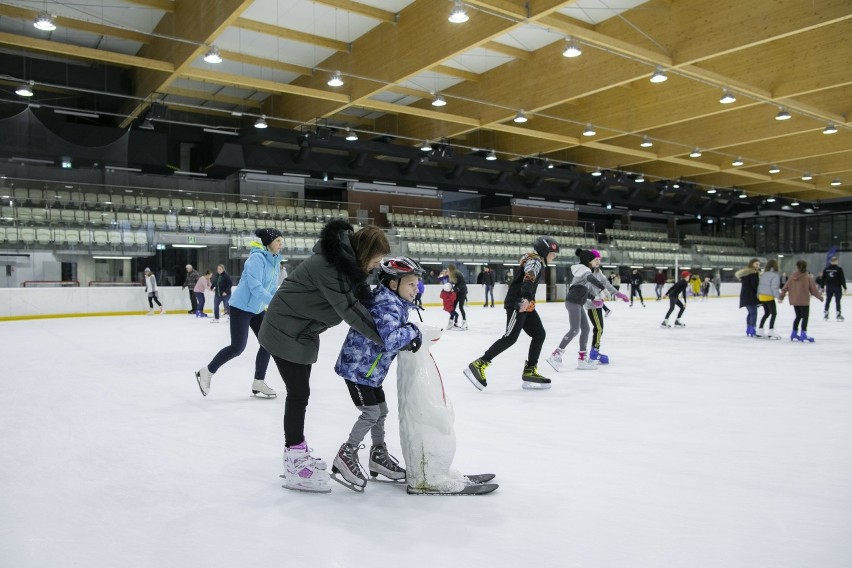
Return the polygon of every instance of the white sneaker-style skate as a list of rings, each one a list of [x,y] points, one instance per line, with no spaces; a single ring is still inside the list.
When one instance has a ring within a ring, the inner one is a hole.
[[[661,323],[661,327],[670,328],[671,326],[668,321],[669,320],[665,320]]]
[[[754,337],[759,338],[767,338],[768,336],[764,334],[764,332],[763,328],[758,328],[755,332],[755,333]]]
[[[466,321],[467,320],[463,320],[461,325],[459,326],[457,326],[459,330],[463,330],[464,331],[468,330],[468,325]]]
[[[155,315],[157,312],[158,311],[152,308],[151,310],[146,313],[146,315],[150,316],[151,315]]]
[[[333,462],[331,478],[348,488],[358,492],[363,492],[367,483],[367,479],[362,468],[358,458],[358,450],[364,448],[364,444],[357,446],[352,445],[347,442],[341,446]]]
[[[296,446],[284,449],[284,463],[285,471],[280,477],[284,479],[283,487],[288,489],[307,492],[328,493],[332,491],[328,483],[329,476],[325,469],[325,462],[311,456],[310,450],[305,441]]]
[[[159,313],[162,315],[162,314],[166,314],[166,309],[163,305],[160,309]]]
[[[277,398],[277,392],[271,388],[262,380],[254,379],[252,386],[252,390],[253,396],[260,398]]]
[[[212,378],[213,374],[209,371],[207,366],[206,366],[196,371],[195,375],[200,389],[203,396],[207,396],[209,392]]]
[[[597,370],[598,368],[597,363],[589,358],[587,352],[581,350],[578,354],[577,370]]]
[[[774,329],[769,329],[767,335],[766,334],[766,339],[773,340],[780,340],[781,338],[775,331]]]
[[[553,369],[558,372],[561,371],[563,364],[562,359],[562,355],[564,351],[558,348],[553,351],[553,353],[545,359],[548,364],[550,364]]]

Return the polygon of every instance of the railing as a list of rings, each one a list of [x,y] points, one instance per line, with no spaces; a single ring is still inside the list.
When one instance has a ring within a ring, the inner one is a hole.
[[[22,282],[21,286],[24,287],[80,287],[80,283],[77,281],[66,281],[44,280],[31,280]]]
[[[88,284],[89,287],[142,287],[143,284],[136,282],[127,282],[105,281],[90,281]]]

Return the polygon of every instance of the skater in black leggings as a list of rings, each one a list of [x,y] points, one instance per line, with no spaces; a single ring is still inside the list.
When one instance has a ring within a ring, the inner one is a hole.
[[[779,301],[783,301],[786,295],[789,294],[791,304],[794,308],[796,317],[793,324],[792,332],[790,337],[791,341],[810,342],[815,341],[807,333],[810,299],[811,295],[823,301],[822,297],[812,277],[808,274],[806,261],[800,260],[796,262],[797,270],[793,272],[787,282],[781,290]],[[801,323],[801,334],[798,330]]]
[[[778,272],[778,264],[776,260],[772,259],[767,262],[764,272],[760,275],[758,287],[757,291],[758,295],[758,300],[763,308],[764,312],[756,332],[756,337],[772,339],[781,339],[775,332],[774,328],[777,312],[776,303],[776,299],[780,294],[780,276]],[[769,329],[768,334],[764,334],[764,325],[768,318],[769,322]]]
[[[630,305],[632,308],[633,302],[633,298],[637,295],[642,306],[645,307],[644,303],[644,299],[642,295],[641,287],[643,280],[639,273],[638,269],[634,269],[630,277],[630,284],[631,290]]]
[[[456,293],[456,299],[454,305],[454,310],[460,312],[462,320],[461,325],[458,325],[452,329],[467,330],[466,314],[464,308],[467,298],[468,289],[464,278],[453,263],[448,265],[449,281],[453,284],[453,288]]]
[[[835,300],[836,317],[837,321],[844,321],[841,311],[841,301],[842,295],[846,290],[846,279],[842,268],[838,264],[838,258],[834,255],[830,260],[830,264],[823,271],[821,280],[825,290],[826,301],[824,311],[824,319],[828,320],[829,316],[829,310],[832,298],[836,299]]]
[[[686,292],[690,275],[689,271],[683,271],[681,274],[681,279],[672,286],[666,293],[670,302],[670,307],[661,326],[664,327],[671,327],[668,321],[676,306],[680,308],[674,324],[677,327],[684,327],[684,325],[680,320],[685,310]],[[677,296],[683,295],[684,303],[681,302]]]

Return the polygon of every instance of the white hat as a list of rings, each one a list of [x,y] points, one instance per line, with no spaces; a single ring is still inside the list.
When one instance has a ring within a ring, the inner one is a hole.
[[[190,264],[187,264],[185,268],[188,270],[192,270],[193,268],[194,267]]]
[[[144,270],[144,272],[148,273],[152,272],[150,268],[146,267]]]

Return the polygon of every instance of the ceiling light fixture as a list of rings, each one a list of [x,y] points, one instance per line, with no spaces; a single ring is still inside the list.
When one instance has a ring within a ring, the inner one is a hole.
[[[655,83],[661,83],[667,81],[667,76],[665,72],[662,67],[658,66],[655,71],[650,78],[650,82]]]
[[[779,167],[776,165],[774,164],[770,166],[769,170],[768,170],[770,174],[776,174],[780,172],[781,171]]]
[[[773,196],[771,196],[766,199],[767,204],[768,203],[774,203],[776,200],[777,199]]]
[[[747,198],[747,194],[744,192],[740,192],[737,197],[741,199],[746,198]]]
[[[783,121],[788,120],[791,118],[791,114],[785,109],[782,107],[776,116],[775,119],[779,121]]]
[[[721,98],[719,102],[722,104],[730,104],[736,102],[736,97],[727,89],[725,89]]]
[[[711,186],[707,191],[708,194],[715,194],[717,193],[717,189],[716,188]]]
[[[438,107],[442,107],[446,105],[447,103],[445,98],[441,95],[436,95],[432,102],[431,101],[432,106]]]
[[[651,147],[653,146],[653,142],[651,140],[648,136],[644,136],[641,143],[640,144],[641,147]]]
[[[635,182],[638,183],[644,183],[645,181],[644,175],[640,173],[639,173],[635,179]]]
[[[34,21],[33,24],[34,27],[42,31],[53,31],[57,28],[54,22],[53,16],[47,12],[41,12]]]
[[[567,58],[574,58],[578,57],[583,53],[578,43],[569,36],[566,39],[566,46],[563,52],[563,56]]]
[[[341,87],[344,83],[340,71],[335,71],[332,75],[330,79],[328,80],[327,84],[332,87]]]
[[[833,122],[829,122],[828,124],[823,131],[824,134],[833,134],[838,132],[838,130],[836,126]]]
[[[590,122],[589,124],[587,124],[583,132],[583,136],[591,137],[596,135],[596,132],[592,126]]]
[[[592,176],[596,177],[600,177],[602,174],[602,172],[600,168],[598,168],[592,172],[591,173]]]
[[[732,161],[732,166],[737,167],[742,166],[744,163],[742,158],[740,157],[738,157]]]
[[[691,153],[690,151],[689,157],[694,158],[698,158],[702,156],[702,154],[700,150],[696,147],[696,149],[695,147]]]
[[[222,62],[223,60],[220,54],[218,47],[214,46],[210,46],[203,58],[205,62],[213,64],[217,64]]]
[[[464,6],[463,2],[460,0],[455,0],[453,8],[449,17],[448,16],[448,21],[452,23],[463,23],[468,21],[469,17],[466,12]]]
[[[268,125],[265,119],[265,115],[262,115],[261,117],[257,119],[254,125],[254,127],[260,129],[264,129],[268,128]]]
[[[34,92],[32,87],[34,82],[30,81],[31,82],[22,84],[16,89],[15,93],[20,96],[25,97],[30,97],[34,96]]]
[[[831,186],[840,186],[842,182],[841,182],[840,178],[834,178],[830,183]]]
[[[424,152],[429,152],[432,150],[432,146],[428,140],[427,140],[421,145],[420,150]]]
[[[801,177],[802,181],[809,181],[813,179],[813,177],[809,172],[805,172]]]
[[[487,154],[485,158],[485,159],[489,161],[494,161],[498,159],[494,150],[490,150]]]
[[[345,138],[348,141],[357,141],[359,138],[357,132],[353,131],[349,128],[347,128],[347,134]]]
[[[523,110],[519,110],[516,116],[514,117],[513,122],[518,123],[524,123],[528,121],[528,119]]]
[[[790,204],[792,207],[796,207],[799,206],[799,202],[797,200],[793,200]]]

